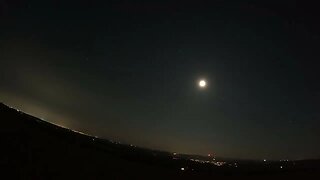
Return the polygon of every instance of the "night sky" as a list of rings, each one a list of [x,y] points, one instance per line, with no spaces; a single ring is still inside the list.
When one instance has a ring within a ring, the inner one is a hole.
[[[110,1],[99,3],[76,1],[37,1],[5,0],[0,2],[0,101],[47,121],[90,134],[105,138],[149,148],[182,153],[201,154],[213,153],[218,156],[257,159],[287,159],[320,158],[320,87],[319,83],[320,71],[320,29],[318,7],[312,4],[299,4],[294,1],[258,3],[254,1],[248,2],[213,1],[193,3],[189,1],[160,1],[156,2]],[[207,81],[206,88],[200,88],[197,83],[201,78]]]

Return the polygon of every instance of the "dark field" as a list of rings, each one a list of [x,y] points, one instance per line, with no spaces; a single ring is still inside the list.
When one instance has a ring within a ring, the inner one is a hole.
[[[211,163],[202,163],[189,160],[203,158],[204,162],[206,157],[201,157],[189,155],[174,155],[168,152],[155,151],[128,145],[121,144],[98,138],[81,134],[68,129],[64,129],[31,116],[17,111],[8,107],[0,103],[0,116],[1,122],[0,131],[1,155],[0,153],[1,179],[198,179],[202,178],[237,179],[247,178],[258,179],[271,179],[275,178],[286,179],[296,178],[317,179],[320,177],[320,161],[316,160],[293,161],[283,162],[271,162],[226,160],[218,157],[217,161],[226,162],[221,167]]]

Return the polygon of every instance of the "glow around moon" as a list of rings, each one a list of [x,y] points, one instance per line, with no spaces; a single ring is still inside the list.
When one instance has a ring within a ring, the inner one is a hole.
[[[205,80],[200,80],[199,83],[199,87],[201,88],[205,88],[207,84]]]

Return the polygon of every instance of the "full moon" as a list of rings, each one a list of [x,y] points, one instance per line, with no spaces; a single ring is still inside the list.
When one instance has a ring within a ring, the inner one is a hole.
[[[204,80],[200,80],[199,82],[199,86],[202,88],[206,87],[206,81]]]

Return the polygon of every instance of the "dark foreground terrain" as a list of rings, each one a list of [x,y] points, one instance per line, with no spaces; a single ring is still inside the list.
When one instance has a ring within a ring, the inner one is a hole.
[[[319,179],[320,175],[320,161],[316,160],[270,162],[223,160],[210,161],[198,156],[173,154],[168,152],[155,151],[141,148],[130,145],[124,145],[106,140],[78,133],[46,122],[8,107],[0,102],[0,148],[0,162],[1,170],[0,179],[198,179],[202,178],[219,179],[270,179],[274,178],[281,179],[294,179],[298,178]],[[222,161],[222,165],[218,163]]]

